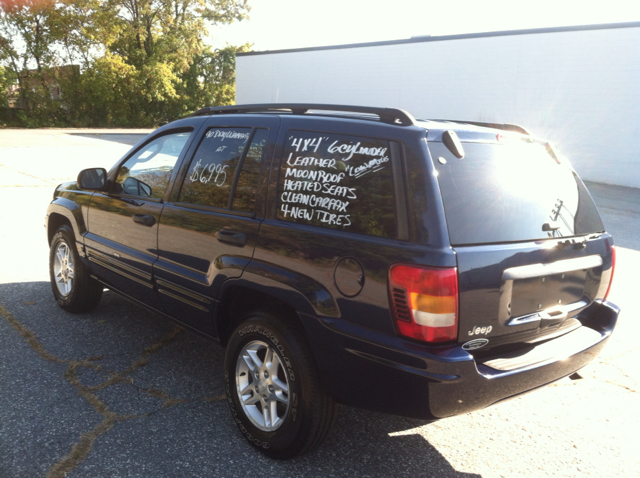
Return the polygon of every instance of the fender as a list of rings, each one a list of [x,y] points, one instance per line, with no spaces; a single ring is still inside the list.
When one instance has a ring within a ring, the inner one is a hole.
[[[227,280],[220,288],[217,299],[221,301],[227,290],[233,286],[240,286],[257,291],[281,300],[287,303],[297,310],[325,317],[340,317],[338,306],[333,296],[324,286],[315,280],[305,275],[276,265],[261,261],[253,260],[248,265],[240,278]]]
[[[49,240],[55,231],[50,231],[51,217],[54,213],[60,215],[66,218],[70,223],[74,231],[77,244],[83,244],[83,237],[87,231],[85,222],[80,205],[73,201],[63,197],[57,196],[48,207],[47,212],[46,229],[47,227],[47,236]],[[82,255],[81,251],[78,252]]]

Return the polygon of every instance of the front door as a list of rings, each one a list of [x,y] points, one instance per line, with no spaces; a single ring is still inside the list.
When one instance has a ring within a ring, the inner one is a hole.
[[[158,135],[137,151],[120,166],[115,180],[107,193],[94,193],[88,212],[88,232],[85,236],[85,247],[93,272],[110,287],[157,309],[162,309],[152,282],[152,265],[157,257],[157,237],[164,196],[175,166],[190,136],[191,131],[180,130]]]

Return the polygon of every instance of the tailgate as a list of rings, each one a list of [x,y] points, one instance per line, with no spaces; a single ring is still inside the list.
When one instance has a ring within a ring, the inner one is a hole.
[[[459,279],[459,341],[469,350],[482,347],[483,352],[498,346],[509,344],[513,346],[530,344],[570,332],[583,324],[575,317],[596,299],[602,299],[608,287],[612,263],[611,238],[608,234],[598,234],[588,238],[552,240],[505,245],[488,245],[456,247]]]
[[[570,165],[545,142],[525,135],[514,135],[506,139],[489,129],[459,132],[461,143],[457,156],[435,133],[429,145],[442,196],[450,243],[457,255],[459,286],[458,340],[466,350],[478,350],[476,356],[502,345],[492,353],[524,348],[542,340],[569,333],[582,325],[578,315],[595,300],[604,298],[610,280],[613,240],[606,232],[593,201],[584,185]]]

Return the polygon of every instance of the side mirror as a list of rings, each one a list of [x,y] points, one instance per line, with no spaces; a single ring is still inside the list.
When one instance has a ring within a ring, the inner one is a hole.
[[[147,184],[133,177],[128,177],[122,184],[123,188],[123,192],[127,194],[145,197],[151,197],[152,191],[151,187]]]
[[[107,181],[107,171],[103,168],[93,168],[82,170],[78,175],[77,184],[80,189],[97,190],[102,190],[106,189]]]

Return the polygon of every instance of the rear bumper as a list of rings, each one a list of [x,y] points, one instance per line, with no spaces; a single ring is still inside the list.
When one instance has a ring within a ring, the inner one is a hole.
[[[353,324],[342,319],[322,318],[301,314],[324,383],[332,397],[340,403],[407,417],[434,420],[477,410],[530,391],[568,376],[591,362],[605,345],[615,326],[620,310],[612,303],[594,303],[578,316],[582,324],[598,334],[590,334],[594,339],[579,350],[572,350],[569,355],[559,353],[556,359],[509,371],[496,370],[476,362],[473,356],[458,345],[440,346],[426,346],[397,337],[391,337]]]

